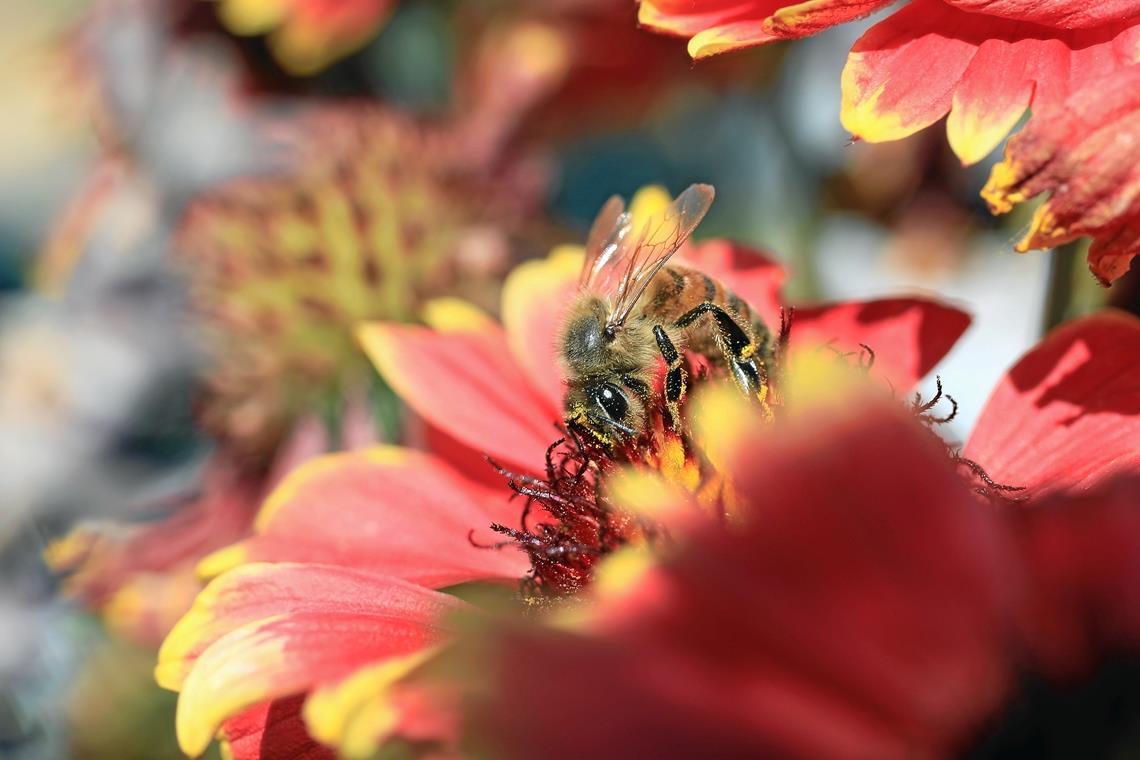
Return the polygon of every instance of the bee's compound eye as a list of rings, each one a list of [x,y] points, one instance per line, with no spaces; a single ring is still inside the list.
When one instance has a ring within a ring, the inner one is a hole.
[[[615,385],[607,383],[596,387],[594,391],[595,400],[605,411],[610,418],[615,421],[621,421],[628,411],[628,402],[623,392]]]

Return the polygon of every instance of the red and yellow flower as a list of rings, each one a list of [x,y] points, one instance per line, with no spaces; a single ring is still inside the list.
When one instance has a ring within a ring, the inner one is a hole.
[[[1050,197],[1036,210],[1030,228],[1018,243],[1017,250],[1052,247],[1087,235],[1093,239],[1088,255],[1090,270],[1105,286],[1125,274],[1140,248],[1140,177],[1135,169],[1140,153],[1140,65],[1121,68],[1097,80],[1094,86],[1072,93],[1061,105],[1036,113],[1024,129],[1008,142],[1004,161],[995,167],[982,193],[994,213],[1004,213],[1024,201],[1047,191]]]
[[[378,322],[360,328],[360,341],[397,394],[436,430],[439,455],[392,447],[321,457],[296,471],[267,499],[250,538],[205,558],[198,570],[215,578],[163,644],[156,673],[161,685],[181,691],[177,727],[184,750],[200,754],[219,729],[235,757],[275,757],[274,752],[318,752],[319,743],[334,746],[347,756],[366,756],[385,741],[413,740],[421,747],[448,750],[458,726],[447,717],[449,700],[425,697],[422,683],[410,684],[405,678],[430,664],[436,651],[457,634],[446,614],[472,609],[440,590],[519,581],[532,566],[529,556],[512,548],[486,548],[496,540],[491,525],[518,526],[524,505],[509,501],[510,490],[485,486],[479,472],[461,472],[447,462],[463,461],[462,452],[484,452],[507,468],[541,477],[546,452],[561,416],[562,383],[553,354],[553,337],[561,308],[573,294],[582,252],[561,248],[545,260],[522,265],[511,274],[504,289],[501,326],[463,301],[436,301],[426,311],[427,328]],[[801,310],[804,341],[824,333],[836,339],[836,349],[878,344],[876,367],[899,388],[909,387],[945,353],[969,321],[961,312],[929,302],[901,299]],[[777,310],[781,271],[763,258],[715,240],[683,252],[689,261],[719,276],[767,317]],[[658,461],[658,470],[677,475],[685,463]]]
[[[1105,285],[1124,274],[1140,245],[1136,183],[1131,171],[1135,154],[1136,68],[1140,60],[1140,2],[1133,0],[1093,3],[1053,0],[992,2],[981,0],[914,0],[869,29],[853,46],[842,75],[842,123],[857,138],[874,143],[904,138],[945,118],[949,145],[965,165],[980,161],[999,145],[1030,109],[1034,115],[1024,133],[1009,145],[1006,161],[998,166],[983,194],[996,214],[1049,189],[1055,196],[1037,211],[1030,230],[1017,245],[1019,250],[1051,247],[1086,235],[1094,239],[1089,266]],[[696,58],[781,39],[804,36],[892,4],[873,0],[813,0],[792,5],[779,0],[685,2],[642,0],[640,18],[650,28],[690,37],[689,52]]]
[[[1092,87],[1099,76],[1140,61],[1140,2],[1077,3],[1060,0],[992,3],[973,0],[915,0],[867,31],[853,47],[843,74],[842,123],[855,137],[872,142],[900,139],[935,123],[948,114],[947,131],[951,147],[964,163],[976,163],[994,149],[1032,106],[1035,112],[1060,104],[1070,95]],[[891,2],[859,0],[814,0],[797,4],[765,1],[681,3],[642,0],[641,20],[650,27],[691,37],[689,48],[695,58],[786,38],[804,36],[888,6]]]
[[[947,756],[981,745],[992,751],[1037,745],[1019,680],[1027,670],[1060,690],[1140,651],[1140,469],[1136,399],[1140,398],[1140,319],[1108,312],[1063,327],[1016,364],[997,389],[965,451],[983,463],[993,479],[1027,485],[1018,502],[977,496],[938,443],[903,410],[870,390],[837,390],[843,379],[789,375],[789,394],[810,387],[800,408],[765,426],[742,404],[715,418],[734,444],[732,473],[739,504],[732,521],[716,520],[684,493],[631,474],[629,508],[666,522],[671,540],[654,551],[630,548],[601,565],[590,597],[548,626],[510,622],[474,648],[491,681],[471,687],[481,702],[469,721],[497,757],[689,757],[693,756],[882,757]],[[1102,728],[1088,746],[1114,746]],[[1071,695],[1059,720],[1080,712]],[[1005,706],[1017,714],[1009,725],[1001,723]]]

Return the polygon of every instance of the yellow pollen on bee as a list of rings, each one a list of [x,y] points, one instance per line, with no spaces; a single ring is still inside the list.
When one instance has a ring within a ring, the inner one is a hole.
[[[766,422],[772,422],[774,419],[774,414],[771,405],[768,401],[769,390],[768,386],[764,383],[756,394],[760,404],[762,413]]]
[[[756,344],[749,344],[742,349],[740,353],[740,358],[744,360],[751,359],[756,353]]]

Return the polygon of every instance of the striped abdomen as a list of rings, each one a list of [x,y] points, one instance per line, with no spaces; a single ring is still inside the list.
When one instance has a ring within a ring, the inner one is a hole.
[[[642,301],[641,312],[662,324],[672,324],[694,308],[707,301],[714,303],[724,309],[735,318],[741,327],[752,332],[752,336],[760,348],[767,344],[768,328],[756,315],[746,302],[715,279],[697,270],[677,265],[667,265],[658,273]],[[688,347],[707,356],[715,347],[713,340],[713,330],[707,320],[699,320],[689,331]]]

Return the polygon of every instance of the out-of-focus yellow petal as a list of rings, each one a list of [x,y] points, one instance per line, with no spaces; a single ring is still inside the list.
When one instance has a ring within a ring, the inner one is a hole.
[[[859,371],[848,364],[827,347],[805,347],[792,351],[788,358],[786,374],[781,386],[785,389],[781,414],[793,416],[802,412],[814,413],[823,409],[833,408],[838,411],[847,407],[861,387],[870,385]]]
[[[669,516],[689,506],[689,500],[685,492],[656,473],[631,468],[620,472],[607,480],[607,488],[609,496],[620,508],[656,522],[667,521]]]
[[[722,473],[728,473],[732,462],[741,443],[746,437],[765,422],[759,411],[745,398],[735,386],[727,383],[716,383],[708,386],[695,395],[692,401],[693,412],[691,417],[695,442],[715,469]]]
[[[291,4],[290,0],[220,0],[217,11],[219,18],[224,26],[233,33],[240,36],[252,36],[267,33],[283,21]]]
[[[564,389],[556,340],[565,308],[576,292],[584,255],[581,245],[563,245],[555,248],[546,258],[525,262],[514,269],[505,280],[502,293],[502,317],[510,350],[528,376],[556,408],[561,406]]]
[[[665,187],[658,185],[650,185],[637,190],[630,202],[629,211],[636,225],[648,221],[653,215],[661,213],[672,203],[673,199]]]
[[[244,542],[239,542],[208,554],[197,563],[195,570],[197,576],[201,579],[206,580],[214,578],[226,571],[234,568],[250,560],[248,548]]]
[[[339,683],[317,689],[307,698],[303,711],[304,719],[312,737],[337,749],[342,757],[354,760],[372,757],[378,749],[378,743],[397,726],[400,718],[398,707],[391,701],[391,687],[438,653],[438,647],[429,647],[411,654],[394,658],[365,667]]]
[[[495,323],[491,316],[473,303],[457,297],[441,297],[427,302],[423,307],[421,316],[425,324],[440,332],[450,332],[481,331],[493,327]]]
[[[601,562],[596,569],[592,588],[593,594],[600,598],[618,598],[630,593],[656,565],[653,555],[647,547],[640,546],[625,548],[610,555]]]

